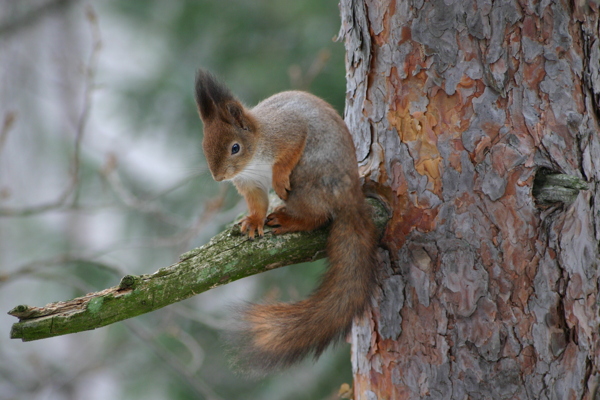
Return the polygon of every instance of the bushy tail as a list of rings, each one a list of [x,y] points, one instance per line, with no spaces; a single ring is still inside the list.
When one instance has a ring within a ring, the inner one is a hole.
[[[234,343],[236,364],[247,372],[258,374],[286,367],[309,355],[319,356],[328,345],[344,337],[349,331],[354,317],[363,313],[368,307],[377,282],[376,260],[377,234],[372,220],[370,207],[365,204],[358,209],[341,211],[333,220],[327,243],[327,253],[330,266],[320,285],[310,297],[297,303],[251,304],[241,311],[241,330],[237,331],[232,339]]]

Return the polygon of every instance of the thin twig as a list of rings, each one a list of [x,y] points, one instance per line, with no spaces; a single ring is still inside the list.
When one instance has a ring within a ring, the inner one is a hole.
[[[0,131],[0,154],[4,147],[7,138],[9,133],[13,127],[16,120],[17,114],[15,111],[10,111],[5,114],[4,122]]]
[[[17,279],[37,273],[43,268],[55,266],[61,266],[66,264],[79,263],[84,263],[109,272],[115,275],[120,276],[126,273],[119,267],[95,260],[93,254],[88,257],[81,255],[75,255],[64,254],[42,260],[33,261],[20,266],[10,272],[4,273],[0,273],[0,286],[1,286]]]
[[[188,351],[191,357],[186,369],[190,374],[195,375],[200,369],[203,366],[205,358],[205,352],[204,350],[196,338],[178,325],[172,324],[167,327],[166,332],[171,336],[179,341]]]
[[[136,241],[129,241],[128,245],[123,245],[123,240],[121,240],[113,246],[108,246],[106,250],[111,250],[138,247],[170,247],[177,246],[179,250],[189,248],[189,242],[200,233],[209,221],[214,221],[214,216],[223,208],[227,194],[230,189],[229,185],[221,185],[217,194],[204,202],[204,208],[202,212],[189,227],[176,234],[167,237],[151,238],[143,238]],[[233,213],[226,213],[224,216],[227,221],[231,221],[239,211],[234,210]],[[129,201],[138,201],[149,206],[149,204],[137,199],[138,200],[129,199]],[[149,212],[153,209],[148,207],[145,212]],[[156,212],[161,212],[157,208]],[[135,205],[135,202],[130,205]]]
[[[96,14],[90,5],[86,11],[86,16],[90,24],[93,39],[92,50],[85,69],[84,76],[84,92],[82,109],[79,116],[76,127],[73,159],[72,157],[70,177],[68,185],[65,189],[55,200],[42,204],[20,208],[4,207],[0,208],[0,217],[21,217],[39,214],[51,210],[66,207],[66,203],[76,189],[79,185],[81,146],[85,132],[91,107],[94,84],[99,53],[102,46],[100,31]]]
[[[302,68],[296,64],[289,66],[288,73],[290,80],[291,87],[300,90],[307,90],[315,79],[320,74],[327,64],[331,56],[331,51],[325,47],[319,52],[305,73],[303,73]]]
[[[189,173],[179,180],[173,183],[169,186],[159,191],[145,201],[154,201],[187,184],[195,179],[207,174],[207,169],[199,169]]]
[[[204,203],[204,208],[202,212],[198,217],[193,225],[186,231],[179,235],[176,239],[179,243],[180,251],[186,248],[189,248],[189,243],[201,230],[213,216],[223,208],[228,190],[229,192],[230,185],[220,185],[218,193],[213,197]]]
[[[90,25],[92,37],[92,49],[84,73],[83,103],[81,112],[77,122],[74,150],[71,175],[71,185],[66,192],[65,201],[69,195],[77,189],[80,178],[81,151],[82,143],[90,113],[92,104],[92,97],[95,86],[94,82],[98,63],[98,59],[102,44],[101,32],[99,27],[97,14],[91,5],[88,5],[86,9],[86,17]]]
[[[230,321],[223,318],[218,318],[204,313],[200,314],[197,310],[185,306],[180,303],[176,303],[170,307],[175,313],[189,320],[193,320],[203,325],[211,328],[217,330],[224,330],[230,326]]]
[[[37,22],[40,18],[62,10],[76,1],[74,0],[55,0],[51,1],[48,1],[40,6],[20,16],[11,16],[11,19],[7,21],[3,21],[3,23],[0,27],[0,37],[5,38],[17,33],[20,30],[28,27]]]
[[[169,224],[178,227],[182,227],[186,225],[184,220],[173,214],[169,214],[154,203],[140,199],[137,197],[126,188],[115,168],[109,170],[103,169],[102,175],[119,200],[126,206],[139,212],[148,213]]]
[[[169,352],[161,346],[157,344],[156,340],[150,332],[139,324],[132,321],[127,321],[126,325],[132,333],[149,346],[159,358],[163,360],[168,366],[184,379],[187,384],[199,395],[208,400],[223,400],[198,376],[193,374],[175,357]]]

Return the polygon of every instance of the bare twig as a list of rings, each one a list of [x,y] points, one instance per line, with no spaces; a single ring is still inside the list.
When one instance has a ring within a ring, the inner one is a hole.
[[[164,196],[173,191],[187,184],[191,181],[200,177],[208,173],[206,168],[202,169],[195,169],[177,181],[176,181],[169,186],[161,190],[156,193],[151,197],[146,200],[148,201],[152,201]]]
[[[46,259],[33,261],[20,266],[12,271],[5,273],[0,273],[0,286],[19,278],[38,273],[43,268],[74,263],[85,263],[89,265],[112,273],[118,276],[124,274],[124,271],[119,267],[95,260],[95,255],[78,255],[62,254]]]
[[[76,0],[51,0],[32,10],[20,16],[13,16],[9,21],[3,21],[3,23],[0,27],[0,37],[6,38],[14,34],[18,33],[19,30],[26,28],[37,22],[40,18],[62,10],[71,5]]]
[[[130,331],[150,347],[159,358],[161,359],[189,385],[201,398],[205,398],[208,400],[222,400],[199,376],[195,375],[189,368],[185,366],[175,357],[168,351],[157,343],[152,334],[146,329],[133,321],[127,321],[126,324]]]
[[[9,272],[0,273],[0,287],[17,279],[33,275],[39,275],[40,270],[43,268],[75,263],[84,263],[99,269],[103,269],[116,275],[125,275],[124,270],[118,266],[97,260],[107,253],[119,250],[136,247],[186,247],[208,221],[213,219],[214,215],[222,209],[226,195],[229,189],[228,185],[221,185],[219,192],[211,199],[205,202],[205,206],[203,211],[196,219],[192,225],[177,235],[162,238],[144,239],[140,239],[136,242],[130,242],[125,245],[123,239],[108,245],[103,249],[92,251],[75,253],[61,254],[43,259],[29,262],[15,268]],[[229,221],[234,218],[228,218]]]
[[[218,193],[213,197],[204,203],[204,208],[202,212],[198,217],[193,225],[186,231],[179,235],[175,238],[183,249],[188,248],[190,240],[195,237],[212,217],[223,208],[226,196],[230,188],[230,185],[220,185]]]
[[[174,324],[167,327],[166,332],[171,336],[179,341],[188,351],[191,357],[191,359],[187,365],[186,370],[193,375],[197,373],[203,365],[205,358],[205,351],[195,337],[179,326]]]
[[[91,107],[98,56],[102,46],[102,42],[97,17],[91,5],[86,11],[86,15],[91,27],[93,42],[92,49],[84,73],[84,93],[82,109],[78,118],[75,135],[74,151],[71,166],[69,183],[65,189],[55,200],[42,204],[27,207],[19,208],[4,207],[0,208],[0,217],[20,217],[38,214],[51,210],[65,207],[67,201],[75,191],[78,186],[79,182],[81,147]]]
[[[10,111],[5,114],[4,122],[0,131],[0,154],[2,151],[5,143],[9,133],[14,125],[17,115],[15,111]]]
[[[329,49],[325,48],[319,52],[305,73],[303,73],[302,68],[296,64],[290,66],[288,70],[288,74],[290,78],[290,83],[293,88],[304,90],[308,90],[308,89],[316,77],[320,74],[327,64],[331,56],[331,52]]]
[[[153,202],[142,200],[129,191],[123,183],[118,173],[116,168],[107,168],[105,167],[102,172],[102,175],[119,200],[126,206],[137,211],[150,214],[164,222],[177,227],[182,227],[186,225],[184,220],[172,214],[168,214]],[[112,161],[111,164],[116,164],[116,161]]]
[[[218,318],[210,315],[204,314],[200,315],[200,313],[196,310],[185,306],[180,303],[176,303],[171,307],[174,312],[179,315],[186,318],[186,319],[195,321],[210,328],[218,330],[222,330],[227,328],[231,324],[224,318]]]
[[[133,194],[126,186],[121,179],[117,170],[118,160],[114,154],[109,154],[101,172],[103,177],[120,201],[126,206],[139,212],[150,214],[160,220],[176,227],[187,227],[184,231],[175,236],[171,236],[167,239],[159,239],[162,245],[177,245],[186,247],[191,239],[196,236],[209,219],[222,209],[228,189],[228,185],[221,185],[217,195],[205,202],[205,207],[202,213],[191,226],[183,218],[171,213],[167,212],[154,202],[158,198],[181,186],[205,172],[198,172],[189,175],[167,188],[147,199],[140,198]]]

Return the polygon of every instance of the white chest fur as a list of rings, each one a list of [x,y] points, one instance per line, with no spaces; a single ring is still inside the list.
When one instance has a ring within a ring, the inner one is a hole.
[[[232,180],[237,184],[259,186],[263,191],[268,192],[272,186],[272,167],[271,163],[258,160],[254,160],[247,165],[245,169],[236,175]]]

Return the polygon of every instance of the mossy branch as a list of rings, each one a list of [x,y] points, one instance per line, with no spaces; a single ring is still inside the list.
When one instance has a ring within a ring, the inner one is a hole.
[[[20,319],[11,328],[11,338],[30,341],[94,329],[149,312],[183,300],[210,289],[244,277],[287,265],[319,259],[325,256],[326,228],[311,232],[296,233],[277,236],[268,231],[262,239],[252,240],[241,234],[237,225],[213,237],[209,243],[182,255],[179,262],[148,275],[125,276],[117,286],[67,301],[51,303],[43,307],[17,306],[8,313]],[[374,210],[374,220],[379,230],[383,231],[389,215],[379,201],[369,200]]]
[[[558,203],[562,203],[569,205],[575,201],[580,191],[589,189],[587,183],[578,177],[564,174],[559,174],[546,169],[542,169],[537,172],[535,178],[532,193],[538,204],[547,205]]]

